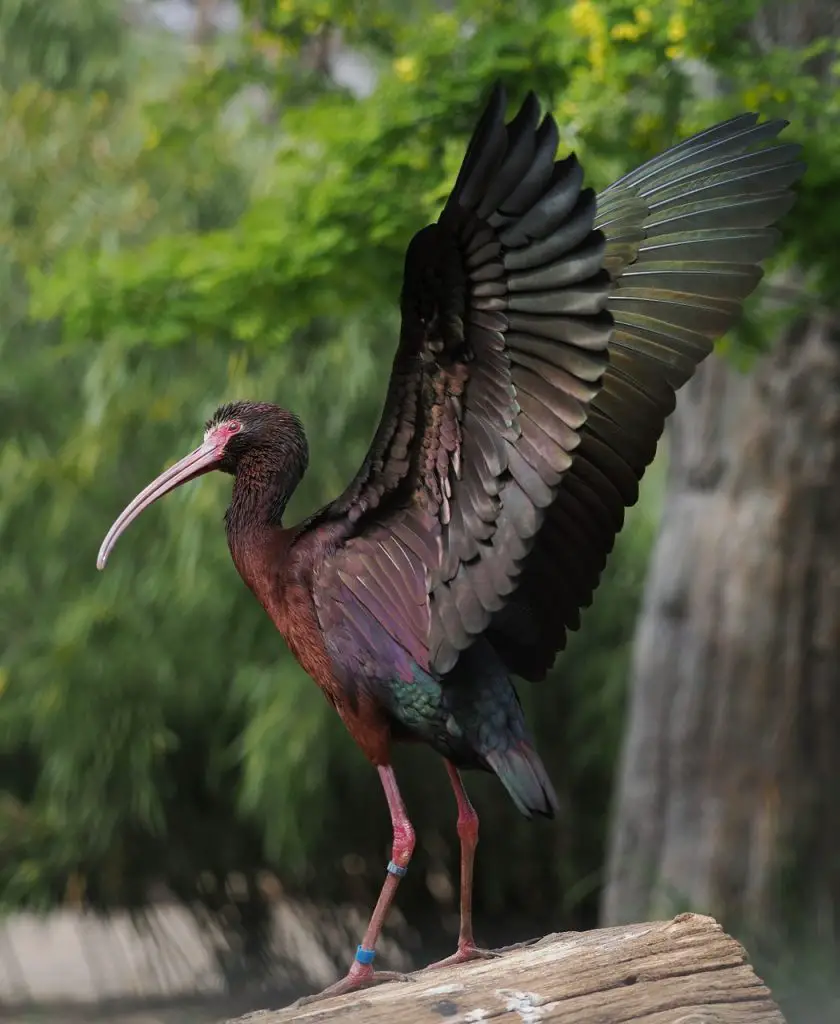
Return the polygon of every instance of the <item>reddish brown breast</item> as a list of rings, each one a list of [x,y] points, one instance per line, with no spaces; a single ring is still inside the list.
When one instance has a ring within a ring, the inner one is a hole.
[[[240,575],[256,596],[283,637],[300,664],[321,689],[340,715],[352,737],[368,758],[376,765],[388,764],[390,760],[390,728],[382,710],[367,691],[359,690],[357,701],[349,702],[327,650],[311,594],[311,580],[319,554],[313,538],[296,537],[292,531],[266,527],[261,537],[249,537],[248,542],[230,546],[233,558]]]

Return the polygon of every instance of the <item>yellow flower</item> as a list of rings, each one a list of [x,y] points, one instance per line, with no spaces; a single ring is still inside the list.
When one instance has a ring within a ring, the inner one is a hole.
[[[602,36],[598,36],[591,41],[589,48],[589,61],[596,79],[603,79],[606,63],[606,47]]]
[[[684,56],[685,51],[683,47],[674,45],[666,47],[665,52],[666,57],[670,60],[676,60]]]
[[[599,26],[599,20],[598,15],[591,0],[576,0],[570,10],[570,20],[573,28],[582,36],[591,36],[597,33]]]
[[[613,26],[610,33],[611,37],[615,40],[636,41],[640,38],[644,31],[643,27],[635,23],[623,22]]]
[[[634,10],[634,17],[637,24],[643,28],[647,28],[651,26],[653,19],[651,11],[645,7],[639,7]]]
[[[577,0],[570,9],[570,19],[573,30],[579,35],[589,40],[588,55],[589,62],[596,79],[603,79],[606,62],[608,31],[605,19],[602,13],[591,0]]]
[[[675,13],[670,17],[667,28],[667,37],[670,42],[674,44],[682,42],[686,38],[687,30],[684,16],[680,13]]]
[[[393,64],[394,74],[403,81],[408,82],[415,81],[418,75],[417,62],[415,58],[410,56],[403,56],[395,60]]]
[[[635,133],[638,138],[643,139],[649,136],[658,130],[661,126],[661,119],[657,115],[650,112],[644,112],[637,116],[634,122]]]
[[[744,102],[748,109],[755,109],[761,106],[762,103],[773,96],[775,90],[767,83],[758,83],[745,91],[743,95]]]

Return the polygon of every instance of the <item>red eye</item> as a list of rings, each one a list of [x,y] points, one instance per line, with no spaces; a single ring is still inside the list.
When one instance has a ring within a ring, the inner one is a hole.
[[[236,434],[242,430],[242,424],[238,421],[230,421],[224,425],[229,434]]]

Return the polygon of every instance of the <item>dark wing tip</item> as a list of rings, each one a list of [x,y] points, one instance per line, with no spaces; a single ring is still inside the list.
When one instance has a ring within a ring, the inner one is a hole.
[[[541,105],[538,96],[534,90],[529,90],[523,100],[521,109],[536,110],[538,116],[541,109]]]
[[[758,124],[776,127],[776,133],[780,132],[790,125],[789,120],[782,118],[770,118],[763,122],[760,122],[760,114],[756,112],[750,112],[740,116],[753,118],[753,124]]]
[[[507,91],[501,78],[500,78],[495,80],[490,92],[490,98],[488,104],[501,105],[503,111],[507,104]]]
[[[796,184],[806,170],[800,145],[777,138],[790,124],[780,117],[760,121],[758,113],[747,112],[699,132],[629,172],[598,196],[598,223],[607,238],[606,261],[614,280],[609,306],[615,322],[608,369],[589,408],[580,443],[554,503],[549,509],[532,553],[523,562],[517,590],[491,626],[490,639],[511,671],[530,679],[542,678],[569,630],[580,625],[579,609],[589,605],[627,507],[637,499],[638,483],[653,456],[666,418],[675,407],[676,393],[712,349],[714,342],[734,324],[763,274],[762,264],[782,238],[776,225],[796,203]],[[517,610],[532,621],[539,632],[537,638],[522,629]]]
[[[501,79],[497,79],[491,89],[486,103],[475,128],[474,137],[480,137],[481,131],[487,124],[493,124],[504,119],[508,103],[507,91]]]

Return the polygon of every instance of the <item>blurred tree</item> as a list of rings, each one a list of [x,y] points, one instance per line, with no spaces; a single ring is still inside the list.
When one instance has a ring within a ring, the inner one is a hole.
[[[835,286],[823,287],[824,307],[780,320],[775,347],[745,377],[720,361],[710,363],[686,389],[672,422],[669,475],[664,510],[636,639],[630,719],[622,762],[603,911],[606,921],[628,921],[692,907],[707,911],[754,938],[769,955],[791,945],[839,950],[840,866],[836,853],[840,820],[834,785],[840,773],[840,312]],[[800,5],[766,4],[749,32],[760,48],[782,41],[790,47],[813,48],[814,91],[840,134],[840,65],[825,60],[814,39],[840,36],[840,15],[835,4],[815,0]],[[837,189],[840,161],[831,170],[815,163],[795,225],[805,224],[813,201]],[[836,207],[829,201],[820,215],[836,226]]]
[[[4,785],[14,797],[0,822],[16,851],[0,865],[6,902],[54,899],[73,869],[87,873],[90,900],[141,900],[151,877],[166,878],[183,896],[198,893],[198,876],[271,862],[289,890],[368,900],[379,882],[389,823],[369,771],[317,690],[292,661],[230,566],[219,523],[227,482],[208,480],[160,508],[126,537],[106,576],[92,579],[99,536],[128,494],[188,445],[218,400],[242,396],[276,399],[302,414],[312,441],[312,467],[289,515],[304,513],[339,492],[360,462],[380,410],[383,377],[392,357],[403,251],[413,232],[436,214],[459,162],[483,92],[495,77],[538,90],[558,117],[565,147],[575,147],[597,187],[684,134],[747,105],[788,114],[799,126],[813,169],[800,206],[812,215],[789,225],[789,240],[825,291],[840,279],[834,232],[839,198],[826,186],[839,163],[831,111],[803,54],[776,47],[757,52],[742,31],[756,5],[749,0],[656,0],[637,6],[615,0],[523,0],[503,6],[463,0],[451,5],[285,0],[247,6],[247,34],[186,53],[158,38],[135,46],[121,67],[125,84],[103,97],[81,85],[63,97],[41,82],[11,86],[1,95],[9,142],[0,159],[7,196],[3,229],[15,257],[8,278],[29,288],[2,327],[11,384],[0,395],[8,438],[0,456],[0,524],[5,548],[0,746]],[[611,773],[621,725],[625,658],[656,505],[655,477],[648,501],[632,516],[591,613],[548,684],[526,695],[566,812],[554,832],[519,821],[489,780],[474,780],[483,829],[476,893],[479,912],[519,906],[534,927],[590,924],[597,901]],[[450,907],[457,843],[445,780],[407,751],[403,778],[429,870],[408,876],[402,907]],[[373,89],[351,92],[335,80],[339,52],[355,54],[369,70]],[[694,80],[711,69],[731,85],[720,97],[697,99]],[[755,323],[731,343],[738,353],[766,337]],[[327,36],[331,47],[314,60],[312,41]]]
[[[840,869],[835,852],[840,823],[833,783],[840,769],[840,425],[840,323],[828,312],[796,320],[746,377],[716,359],[685,390],[670,433],[668,488],[636,641],[630,723],[625,748],[604,914],[609,921],[632,920],[697,907],[777,942],[792,924],[822,941],[837,940],[832,908],[840,898]]]
[[[126,34],[122,6],[111,0],[62,0],[56,3],[43,4],[27,0],[1,0],[0,5],[0,81],[5,89],[13,90],[33,80],[38,80],[47,88],[64,90],[73,88],[113,90],[125,81],[121,64],[126,56]]]
[[[249,178],[241,161],[239,134],[220,124],[214,98],[203,107],[183,52],[165,35],[126,40],[121,5],[23,2],[0,5],[0,20],[19,41],[14,57],[18,73],[0,85],[4,140],[0,147],[0,230],[3,236],[0,335],[4,372],[0,388],[4,441],[0,461],[3,492],[0,526],[7,555],[2,572],[2,665],[0,681],[0,905],[48,905],[59,900],[68,880],[86,874],[84,899],[97,905],[145,901],[149,879],[164,877],[174,889],[193,895],[202,866],[222,873],[262,860],[258,831],[242,821],[235,851],[221,842],[236,814],[237,764],[229,752],[244,726],[244,709],[227,692],[227,677],[212,674],[216,686],[199,702],[188,687],[176,687],[181,667],[171,661],[150,666],[143,653],[150,634],[164,639],[154,587],[133,591],[136,631],[115,638],[108,592],[90,593],[90,548],[73,540],[86,535],[92,509],[105,520],[111,507],[111,486],[96,487],[96,466],[115,443],[124,453],[133,443],[148,451],[174,442],[163,428],[183,402],[190,422],[195,391],[182,383],[196,355],[186,347],[146,367],[120,338],[94,348],[63,346],[56,322],[36,323],[27,317],[26,266],[46,268],[68,244],[110,251],[162,229],[187,230],[228,223],[241,212]],[[202,350],[206,379],[229,380],[230,352],[221,344]],[[78,37],[78,60],[67,60],[62,47]]]

